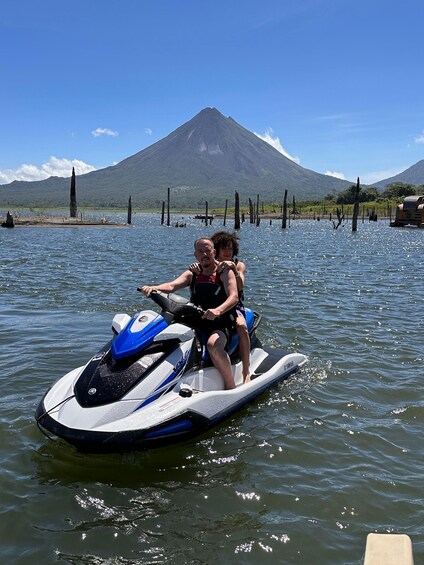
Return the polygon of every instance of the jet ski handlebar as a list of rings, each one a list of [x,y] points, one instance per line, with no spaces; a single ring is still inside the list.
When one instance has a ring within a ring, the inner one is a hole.
[[[160,306],[162,310],[183,318],[192,317],[202,317],[205,311],[200,307],[194,304],[184,297],[175,293],[171,293],[167,294],[163,292],[155,290],[152,290],[149,296],[154,302]],[[137,288],[138,291],[141,291],[141,288]]]

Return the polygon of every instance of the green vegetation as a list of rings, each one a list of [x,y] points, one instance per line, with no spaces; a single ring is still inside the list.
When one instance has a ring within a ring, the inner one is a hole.
[[[387,185],[385,190],[380,193],[376,188],[372,187],[360,191],[360,202],[376,202],[396,200],[400,203],[404,197],[414,195],[419,195],[424,193],[424,185],[415,186],[417,185],[395,182]],[[353,185],[346,190],[341,192],[337,196],[331,195],[327,195],[323,200],[330,202],[334,201],[337,204],[354,204],[354,195],[355,185]]]

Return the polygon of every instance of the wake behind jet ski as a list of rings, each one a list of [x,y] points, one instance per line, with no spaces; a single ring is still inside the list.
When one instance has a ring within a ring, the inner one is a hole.
[[[115,336],[85,364],[66,374],[47,391],[36,410],[37,425],[48,435],[62,438],[82,451],[94,452],[145,449],[174,443],[194,437],[213,427],[269,388],[295,372],[308,361],[305,355],[262,347],[255,333],[261,316],[246,308],[246,319],[251,339],[251,382],[243,383],[242,367],[239,357],[236,336],[232,336],[228,349],[236,389],[225,390],[222,377],[201,347],[200,339],[196,330],[203,311],[182,296],[154,291],[149,295],[161,309],[160,315],[151,310],[142,311],[132,318],[126,314],[115,314],[112,325]]]

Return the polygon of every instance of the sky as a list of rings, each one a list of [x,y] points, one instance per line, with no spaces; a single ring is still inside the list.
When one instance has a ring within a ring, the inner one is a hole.
[[[214,107],[261,137],[303,167],[321,173],[367,184],[391,177],[424,158],[424,0],[154,0],[17,0],[2,4],[0,22],[0,185],[16,180],[40,180],[53,175],[70,177],[74,165],[77,175],[112,165],[156,143],[206,107]]]

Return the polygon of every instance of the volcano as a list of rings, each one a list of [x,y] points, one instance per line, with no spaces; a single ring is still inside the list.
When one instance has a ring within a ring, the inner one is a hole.
[[[173,206],[200,208],[207,200],[211,207],[223,207],[226,199],[232,204],[235,191],[239,192],[241,202],[246,203],[249,198],[255,199],[258,193],[263,202],[281,202],[285,189],[298,200],[311,199],[317,200],[330,193],[341,191],[349,187],[352,183],[306,169],[292,161],[230,117],[226,117],[214,108],[205,108],[190,120],[156,143],[112,166],[76,177],[78,206],[126,206],[130,195],[133,205],[145,209],[159,206],[167,197],[167,188],[170,187]],[[45,180],[32,182],[15,181],[7,185],[0,186],[0,206],[69,206],[70,179],[51,177]]]

